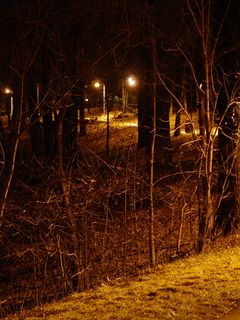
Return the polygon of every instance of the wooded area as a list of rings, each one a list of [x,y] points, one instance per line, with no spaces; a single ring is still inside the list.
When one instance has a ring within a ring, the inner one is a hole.
[[[239,222],[239,187],[240,53],[239,30],[240,13],[238,0],[220,1],[172,0],[165,2],[151,0],[67,1],[44,0],[32,2],[18,0],[1,2],[0,79],[1,83],[0,170],[0,279],[5,285],[0,295],[4,308],[3,314],[19,308],[35,305],[65,295],[74,290],[83,290],[97,285],[108,278],[135,274],[146,268],[194,252],[200,252],[214,240],[237,230]],[[134,75],[137,80],[136,88],[127,88],[126,80],[127,75]],[[98,91],[92,87],[95,80],[99,81]],[[137,104],[133,109],[128,103],[131,99]],[[137,127],[131,124],[133,118]]]

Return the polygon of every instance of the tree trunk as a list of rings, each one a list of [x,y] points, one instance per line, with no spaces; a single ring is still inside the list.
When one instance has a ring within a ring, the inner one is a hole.
[[[81,136],[85,136],[86,134],[86,130],[85,115],[84,105],[84,101],[81,101],[84,99],[81,99],[80,102],[79,110],[80,116],[80,130],[79,135]]]
[[[22,116],[24,91],[24,76],[22,76],[20,84],[20,89],[19,96],[20,94],[19,103],[19,109],[15,108],[14,112],[15,116],[15,124],[14,129],[12,133],[13,137],[12,138],[12,142],[10,154],[10,158],[9,165],[5,166],[6,173],[5,174],[5,178],[1,192],[0,197],[0,228],[1,228],[3,224],[4,212],[12,180],[15,168],[18,149],[20,139],[21,135]]]
[[[156,83],[154,83],[153,94],[153,117],[152,122],[153,120],[152,137],[151,149],[150,158],[150,202],[149,223],[149,259],[150,267],[154,267],[156,263],[155,250],[154,228],[154,172],[155,154],[156,132]]]
[[[83,268],[82,265],[82,252],[81,246],[79,242],[79,235],[76,216],[74,214],[71,203],[71,192],[70,181],[66,174],[64,167],[63,154],[63,121],[65,114],[66,110],[61,109],[58,117],[57,134],[58,157],[59,163],[59,171],[61,182],[62,191],[63,193],[64,205],[70,226],[70,233],[72,240],[70,243],[70,247],[73,246],[73,254],[75,261],[76,268],[72,268],[74,273],[72,276],[73,284],[75,279],[77,279],[76,283],[76,287],[78,291],[83,290],[84,286],[83,282],[82,273]]]
[[[202,144],[201,142],[203,164],[202,172],[202,178],[197,181],[202,184],[201,188],[203,192],[204,205],[202,207],[202,211],[199,216],[199,232],[198,245],[199,251],[203,251],[208,238],[210,239],[213,226],[213,222],[214,218],[213,213],[212,193],[213,163],[213,140],[211,137],[212,120],[211,122],[211,96],[212,88],[211,67],[212,69],[211,60],[211,29],[210,25],[211,11],[211,0],[206,6],[206,10],[203,23],[201,27],[202,37],[201,36],[202,44],[202,53],[204,70],[204,74],[202,86],[203,93],[202,96],[200,110],[200,118],[202,122],[202,129],[200,123],[200,133],[202,136]]]
[[[35,158],[36,157],[38,159],[42,156],[43,152],[43,141],[42,130],[40,121],[39,117],[37,113],[34,113],[31,117],[31,122],[30,135],[32,152]]]
[[[177,137],[180,135],[181,116],[181,110],[179,107],[176,113],[175,123],[174,134],[174,135],[172,136]]]
[[[30,129],[30,135],[32,151],[33,154],[37,159],[43,155],[43,134],[41,126],[39,114],[40,110],[39,108],[40,100],[38,87],[35,87],[34,83],[30,81],[28,81],[28,95],[27,100],[29,113],[31,118]]]
[[[71,101],[69,101],[70,103],[66,108],[63,121],[63,144],[64,152],[65,154],[74,150],[76,144],[77,130],[77,108],[76,101],[74,101],[71,105]]]
[[[79,105],[78,109],[79,107],[80,121],[80,130],[79,135],[81,136],[85,136],[86,134],[86,129],[85,114],[85,110],[84,93],[84,87],[82,83],[80,87],[79,86],[80,95],[78,99],[78,101],[75,101],[75,102],[76,106],[78,103]],[[74,101],[75,100],[77,99],[75,97]]]
[[[46,159],[50,159],[55,157],[57,151],[56,130],[56,123],[54,119],[53,121],[53,115],[52,110],[46,110],[46,108],[44,108],[43,124],[44,140],[44,146]]]
[[[219,155],[218,159],[219,169],[219,182],[218,180],[220,197],[217,213],[215,231],[220,230],[225,235],[232,231],[239,224],[239,177],[239,133],[240,113],[239,107],[236,103],[228,108],[222,121],[223,125],[219,134]]]
[[[139,89],[138,102],[138,147],[141,148],[150,148],[151,142],[152,116],[153,111],[152,108],[152,100],[153,102],[151,86],[143,83]]]

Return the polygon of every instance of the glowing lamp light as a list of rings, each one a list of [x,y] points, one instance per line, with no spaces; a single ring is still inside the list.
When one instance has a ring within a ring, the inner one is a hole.
[[[95,88],[100,88],[101,84],[99,81],[95,81],[94,84],[93,84]]]
[[[102,88],[101,89],[102,95],[103,111],[105,114],[106,110],[106,91],[105,84],[101,81],[97,80],[93,82],[93,86],[98,89]]]
[[[7,88],[4,89],[4,93],[7,94],[11,94],[12,92],[12,90],[11,89],[7,87]]]
[[[127,81],[128,85],[132,87],[136,86],[136,79],[134,77],[130,76],[127,78]]]

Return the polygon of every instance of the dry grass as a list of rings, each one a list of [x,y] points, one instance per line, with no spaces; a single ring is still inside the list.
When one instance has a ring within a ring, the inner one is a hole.
[[[73,295],[59,302],[52,303],[32,311],[12,316],[8,319],[15,319],[38,320],[42,319],[55,320],[91,320],[95,319],[102,320],[134,320],[138,319],[185,320],[216,319],[227,313],[230,309],[234,308],[240,300],[240,258],[240,247],[236,246],[220,250],[215,250],[207,254],[187,258],[172,263],[157,267],[155,271],[139,278],[134,281],[129,281],[125,279],[119,279],[102,285],[97,289]]]

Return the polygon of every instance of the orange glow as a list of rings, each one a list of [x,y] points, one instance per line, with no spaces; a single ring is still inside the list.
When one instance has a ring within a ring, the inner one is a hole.
[[[12,90],[11,89],[7,87],[7,88],[4,89],[4,93],[7,94],[11,94],[12,92]]]
[[[135,78],[133,76],[129,76],[127,79],[127,81],[128,85],[132,87],[136,86],[137,82]]]
[[[95,81],[93,84],[95,88],[100,88],[101,84],[99,81]]]

